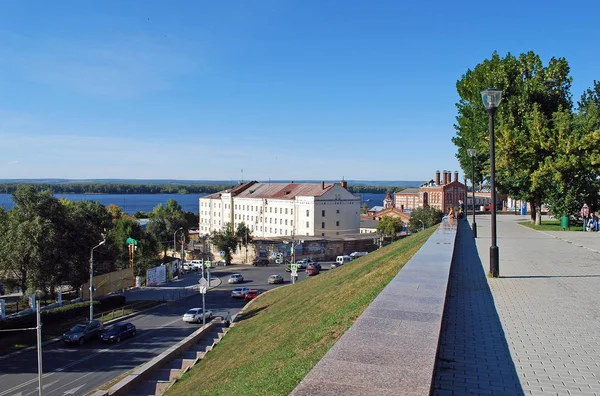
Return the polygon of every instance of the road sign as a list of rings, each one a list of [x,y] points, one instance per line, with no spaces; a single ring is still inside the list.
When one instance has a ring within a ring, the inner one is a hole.
[[[271,253],[271,258],[275,259],[277,256],[278,255],[274,252]]]
[[[219,253],[221,257],[224,257],[225,256],[225,252],[224,251],[220,251],[220,253]]]
[[[206,278],[202,277],[199,281],[198,284],[199,282],[200,287],[205,287],[209,286],[208,282]]]
[[[296,273],[298,268],[298,265],[296,264],[291,264],[290,267],[292,273]]]
[[[207,268],[211,268],[211,261],[208,261],[208,260],[204,262],[204,264],[206,267]]]
[[[207,287],[203,286],[201,286],[200,289],[200,294],[206,294],[207,290]]]

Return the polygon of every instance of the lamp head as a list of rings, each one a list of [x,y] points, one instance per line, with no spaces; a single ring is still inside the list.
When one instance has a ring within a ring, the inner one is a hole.
[[[472,158],[474,158],[476,155],[476,149],[472,148],[468,148],[470,149],[467,149],[468,156]]]
[[[98,247],[103,245],[104,243],[105,245],[105,240],[102,240],[98,245]]]
[[[482,90],[481,93],[482,100],[486,108],[486,110],[495,109],[497,108],[502,99],[502,95],[503,91],[499,89],[493,88],[487,88],[489,89]]]

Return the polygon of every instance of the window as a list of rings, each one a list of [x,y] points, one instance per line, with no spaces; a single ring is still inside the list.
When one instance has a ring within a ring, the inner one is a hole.
[[[309,217],[309,210],[306,210],[306,216]]]
[[[288,235],[288,231],[286,229],[285,231],[285,235]]]
[[[283,210],[281,207],[280,209],[280,214],[284,213],[283,212]]]
[[[269,210],[270,213],[272,213],[272,207],[270,207]]]
[[[238,205],[236,203],[235,205],[235,209],[237,210],[238,209]]]
[[[282,229],[279,229],[279,234],[282,235],[283,235],[283,233]]]
[[[322,222],[321,224],[321,228],[324,229],[325,227],[325,222]]]
[[[325,236],[325,233],[321,233],[321,236]]]
[[[269,223],[272,223],[272,218],[269,218]]]
[[[286,218],[285,223],[286,227],[288,225],[288,221]]]
[[[322,210],[322,217],[325,217],[325,210]]]
[[[269,228],[269,232],[272,233],[272,228]]]
[[[290,220],[290,226],[294,227],[293,226],[293,220]]]
[[[280,225],[282,225],[282,219],[280,219]]]
[[[293,209],[289,210],[292,212],[289,214],[293,215]]]
[[[340,227],[339,226],[339,221],[336,221],[336,226]]]
[[[285,213],[287,216],[288,212],[288,208],[285,208]]]
[[[306,227],[309,228],[309,222],[306,222]]]
[[[340,211],[338,208],[336,212],[338,215],[340,212]]]

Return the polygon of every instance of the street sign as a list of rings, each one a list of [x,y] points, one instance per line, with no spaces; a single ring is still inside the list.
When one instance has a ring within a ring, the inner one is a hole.
[[[278,255],[274,252],[271,253],[271,258],[275,259],[277,256]]]
[[[297,272],[298,266],[297,264],[291,264],[290,267],[292,273],[293,273]]]
[[[200,287],[205,287],[209,286],[208,282],[206,278],[202,277],[199,281],[198,284],[199,282]]]
[[[207,290],[208,289],[204,286],[201,286],[200,289],[200,294],[206,294]]]
[[[204,263],[206,267],[207,268],[211,268],[211,261],[207,261],[209,260],[205,261]]]
[[[225,256],[225,252],[224,251],[220,251],[220,256],[223,257]]]

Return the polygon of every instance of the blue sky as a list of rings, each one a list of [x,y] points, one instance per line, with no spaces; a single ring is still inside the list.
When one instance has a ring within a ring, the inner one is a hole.
[[[349,1],[122,1],[37,1],[5,0],[0,3],[0,178],[107,178],[225,180],[250,179],[298,180],[303,179],[426,180],[438,170],[459,170],[453,143],[457,96],[455,84],[466,71],[498,51],[500,55],[536,51],[546,64],[550,57],[566,57],[571,67],[573,100],[600,78],[600,51],[599,2],[566,3],[553,1],[457,2]]]

